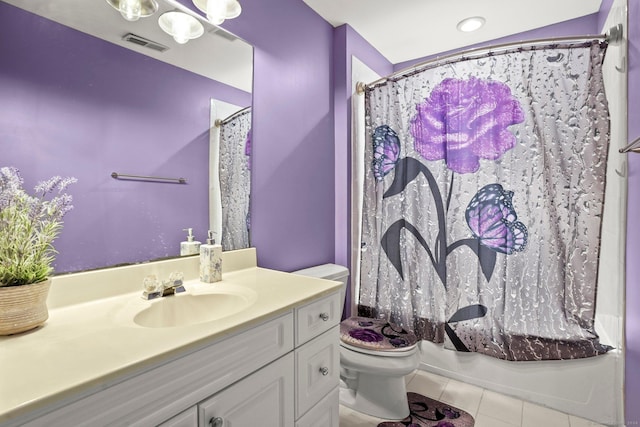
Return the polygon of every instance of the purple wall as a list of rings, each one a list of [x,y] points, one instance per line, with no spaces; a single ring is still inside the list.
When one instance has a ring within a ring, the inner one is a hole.
[[[346,266],[351,270],[351,243],[350,228],[351,212],[350,204],[351,196],[351,153],[352,69],[352,56],[356,57],[380,75],[389,75],[393,70],[393,65],[352,28],[345,24],[335,29],[333,42],[334,72],[334,83],[333,87],[334,101],[335,175],[336,179],[335,192],[335,263]],[[351,294],[347,289],[344,317],[350,316]]]
[[[626,327],[625,370],[626,421],[628,426],[635,426],[640,425],[640,407],[638,403],[640,396],[640,266],[637,259],[640,254],[640,228],[636,220],[640,215],[640,193],[638,189],[640,185],[640,155],[631,153],[628,157],[629,164],[628,189],[627,231],[626,294],[626,315],[625,319]],[[628,140],[633,141],[640,136],[640,0],[629,0],[628,31],[629,46],[628,47]]]
[[[179,242],[184,239],[183,228],[193,227],[202,240],[208,226],[208,152],[209,98],[213,97],[240,105],[250,104],[251,95],[41,18],[0,2],[0,39],[12,41],[0,44],[0,166],[15,166],[21,170],[27,190],[37,182],[54,175],[75,176],[79,182],[70,188],[75,208],[65,219],[64,229],[55,246],[59,252],[55,266],[57,272],[72,271],[179,254]],[[114,180],[109,176],[113,172],[187,178],[188,185],[148,183]]]
[[[257,247],[259,266],[289,271],[334,260],[334,139],[332,57],[332,42],[333,28],[300,0],[242,0],[243,13],[239,18],[225,22],[224,27],[254,45],[254,97],[253,108],[254,168],[252,172],[252,245]]]

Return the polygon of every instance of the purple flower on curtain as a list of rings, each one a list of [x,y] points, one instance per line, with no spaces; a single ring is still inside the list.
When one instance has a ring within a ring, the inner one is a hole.
[[[387,125],[383,125],[375,128],[373,135],[373,157],[372,166],[374,175],[377,181],[381,181],[395,166],[398,161],[400,154],[400,142],[397,133]]]
[[[249,130],[246,137],[244,155],[245,153],[247,164],[247,169],[251,169],[251,153],[252,155],[251,148],[252,131],[250,128]]]
[[[351,337],[364,342],[380,342],[385,338],[381,334],[371,329],[362,328],[364,329],[353,329],[348,332]]]
[[[506,127],[524,121],[524,114],[519,102],[512,95],[509,87],[504,83],[472,77],[467,80],[448,78],[439,83],[424,102],[416,106],[417,113],[411,121],[411,133],[415,140],[414,146],[418,153],[427,160],[445,160],[448,168],[462,174],[476,172],[480,166],[479,159],[498,160],[507,151],[515,146],[516,138]]]
[[[528,236],[527,228],[523,223],[517,220],[517,216],[512,203],[513,192],[504,190],[500,184],[495,183],[487,185],[480,189],[472,199],[466,209],[465,214],[466,221],[474,236],[483,245],[495,251],[509,255],[515,252],[522,251],[526,247]]]

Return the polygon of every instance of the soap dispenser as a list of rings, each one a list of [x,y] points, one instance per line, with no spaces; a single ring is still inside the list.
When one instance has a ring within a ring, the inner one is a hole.
[[[220,244],[216,244],[214,234],[210,229],[208,232],[208,237],[206,243],[200,246],[200,282],[211,283],[222,280],[222,248]]]
[[[201,242],[195,241],[192,232],[192,228],[187,228],[182,231],[187,231],[188,235],[187,236],[187,240],[180,243],[180,256],[194,255],[198,254],[201,246]]]

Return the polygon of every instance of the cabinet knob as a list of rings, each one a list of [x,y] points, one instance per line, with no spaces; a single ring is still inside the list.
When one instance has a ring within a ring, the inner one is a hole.
[[[223,427],[224,423],[224,422],[223,418],[219,417],[214,417],[210,419],[209,426],[212,427]]]
[[[329,319],[329,314],[325,313],[320,313],[319,317],[324,321],[328,321]]]
[[[329,373],[329,369],[326,367],[322,367],[319,369],[320,373],[324,376],[327,376]]]

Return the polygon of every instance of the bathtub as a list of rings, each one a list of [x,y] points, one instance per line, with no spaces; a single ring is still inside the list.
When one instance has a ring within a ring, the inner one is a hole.
[[[479,354],[453,351],[424,340],[420,345],[422,352],[420,369],[504,394],[608,425],[622,425],[623,416],[622,405],[623,398],[622,394],[623,384],[622,372],[623,354],[620,348],[616,348],[603,355],[590,358],[560,361],[516,362],[506,361]],[[614,346],[616,341],[609,337],[618,336],[621,329],[620,318],[604,315],[596,317],[596,329],[602,343]]]

